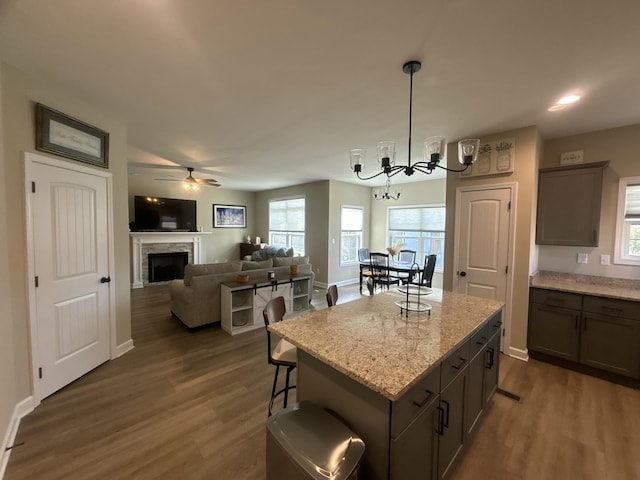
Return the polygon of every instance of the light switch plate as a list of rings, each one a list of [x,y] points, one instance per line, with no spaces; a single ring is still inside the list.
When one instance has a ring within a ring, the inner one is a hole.
[[[603,265],[610,265],[610,255],[606,254],[601,254],[600,257],[600,264]]]
[[[587,264],[588,262],[588,254],[586,253],[578,253],[577,258],[577,263],[582,264]]]

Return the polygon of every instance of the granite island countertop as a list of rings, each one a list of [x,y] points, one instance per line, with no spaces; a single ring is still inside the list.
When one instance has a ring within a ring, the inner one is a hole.
[[[405,299],[405,295],[394,290],[365,297],[329,308],[305,314],[270,326],[270,330],[326,364],[392,401],[398,400],[404,393],[447,354],[469,337],[490,317],[504,307],[502,302],[434,289],[433,293],[422,297],[421,301],[432,305],[431,314],[411,312],[407,319],[394,302]]]
[[[530,277],[530,287],[596,296],[640,302],[640,280],[623,279],[606,277],[565,273],[546,271],[539,271]]]

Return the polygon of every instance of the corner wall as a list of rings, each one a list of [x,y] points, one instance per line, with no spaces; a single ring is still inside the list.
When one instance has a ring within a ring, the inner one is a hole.
[[[632,279],[640,279],[640,267],[624,265],[600,265],[600,254],[608,254],[613,262],[614,254],[618,188],[618,182],[621,177],[640,176],[640,161],[637,154],[638,138],[640,138],[640,124],[592,132],[544,141],[544,149],[541,168],[560,166],[560,153],[578,150],[584,150],[584,163],[589,163],[610,160],[610,165],[604,170],[600,225],[599,247],[550,246],[546,245],[539,246],[539,269],[570,273]],[[588,264],[577,264],[577,253],[589,253]]]
[[[8,430],[11,417],[19,404],[32,396],[29,327],[27,305],[27,264],[23,151],[35,152],[34,102],[39,102],[96,126],[110,133],[110,148],[109,171],[113,176],[114,210],[115,271],[110,273],[113,279],[112,285],[116,292],[116,343],[120,345],[131,339],[128,226],[126,145],[127,141],[125,124],[107,115],[99,108],[84,102],[74,93],[58,87],[52,82],[30,77],[7,64],[0,64],[0,92],[1,106],[0,137],[2,141],[0,157],[0,261],[5,268],[0,276],[0,378],[0,435]]]
[[[512,242],[514,249],[514,265],[510,265],[513,281],[511,301],[510,338],[506,339],[508,346],[525,354],[527,346],[528,304],[528,292],[530,263],[535,257],[533,242],[535,219],[537,180],[537,170],[541,153],[539,149],[541,143],[537,127],[531,126],[520,129],[481,137],[481,143],[494,141],[509,137],[515,137],[515,149],[514,170],[512,174],[506,175],[465,178],[455,173],[449,173],[447,177],[446,203],[447,207],[445,266],[444,289],[453,290],[457,279],[454,271],[456,191],[458,187],[478,186],[517,182],[516,210],[512,210],[512,219],[515,223],[515,238]],[[457,151],[457,145],[453,143],[448,145],[448,151],[452,152]]]

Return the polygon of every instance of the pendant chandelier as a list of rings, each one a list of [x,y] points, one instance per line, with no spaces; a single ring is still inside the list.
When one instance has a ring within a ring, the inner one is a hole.
[[[379,200],[399,200],[401,193],[401,188],[397,187],[391,190],[391,185],[390,178],[387,178],[385,188],[374,188],[372,193],[374,199]]]
[[[395,142],[384,141],[377,144],[378,163],[381,171],[369,176],[362,176],[366,153],[365,149],[353,149],[350,153],[350,162],[351,168],[360,180],[368,180],[384,174],[389,178],[401,172],[408,176],[413,175],[416,171],[430,175],[436,167],[451,172],[463,172],[476,161],[480,143],[480,139],[463,139],[458,144],[458,157],[462,168],[458,169],[448,168],[439,164],[440,160],[445,157],[446,139],[442,136],[435,136],[428,138],[424,143],[424,160],[413,163],[411,161],[412,108],[413,80],[413,75],[420,70],[422,64],[418,61],[408,61],[402,67],[403,72],[410,75],[409,129],[408,146],[408,159],[406,165],[395,165]]]

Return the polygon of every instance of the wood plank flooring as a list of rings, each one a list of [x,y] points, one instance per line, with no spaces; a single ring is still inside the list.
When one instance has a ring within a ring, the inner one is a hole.
[[[265,478],[265,414],[274,370],[266,362],[266,336],[263,329],[231,338],[218,327],[189,332],[169,312],[167,286],[155,286],[132,291],[132,333],[136,349],[120,358],[103,365],[43,401],[37,409],[22,420],[16,441],[25,443],[13,450],[4,480],[105,479],[197,479],[261,480]],[[605,479],[618,480],[640,480],[640,392],[537,361],[523,362],[502,356],[501,387],[523,396],[521,403],[497,395],[453,480]],[[340,288],[340,302],[359,296],[357,286]],[[312,303],[317,308],[325,307],[324,292],[317,292]]]

